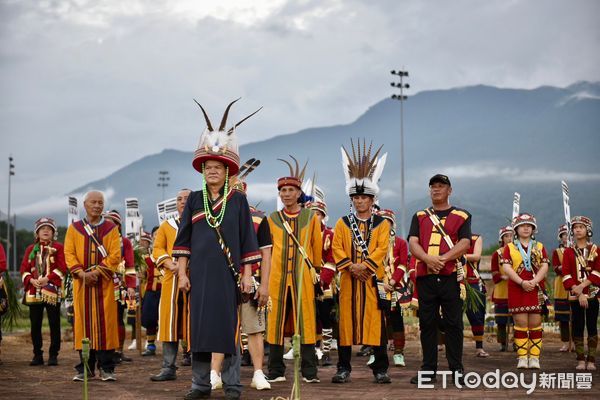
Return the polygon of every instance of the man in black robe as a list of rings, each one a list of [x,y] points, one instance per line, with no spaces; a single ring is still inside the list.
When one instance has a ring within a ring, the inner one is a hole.
[[[192,356],[192,389],[186,398],[202,398],[210,394],[210,371],[211,353],[224,353],[222,380],[227,398],[238,398],[241,392],[238,326],[238,312],[237,283],[231,266],[238,272],[243,264],[242,291],[249,292],[251,288],[251,264],[261,259],[246,196],[240,191],[230,190],[225,194],[226,165],[219,161],[207,160],[204,169],[206,195],[201,191],[191,193],[185,206],[173,252],[178,257],[180,290],[190,291],[190,337]],[[221,243],[228,249],[229,256],[222,250]],[[190,274],[189,281],[185,273],[188,267]],[[204,204],[206,199],[210,205],[207,210]],[[222,220],[218,220],[223,208]],[[233,265],[229,266],[229,258]]]

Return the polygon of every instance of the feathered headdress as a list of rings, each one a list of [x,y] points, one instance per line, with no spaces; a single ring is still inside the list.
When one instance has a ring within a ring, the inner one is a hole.
[[[241,191],[246,192],[247,188],[247,185],[245,181],[246,177],[252,172],[260,165],[261,161],[255,158],[251,158],[244,163],[240,168],[237,175],[231,178],[231,182],[230,183],[232,188]]]
[[[316,184],[316,179],[314,176],[309,190],[305,190],[305,196],[310,200],[306,203],[305,207],[312,210],[322,212],[325,217],[324,222],[326,222],[328,218],[327,205],[325,201],[325,193],[323,189]]]
[[[378,183],[381,177],[387,157],[387,152],[381,158],[377,158],[383,146],[380,146],[373,154],[372,150],[373,146],[372,141],[367,149],[366,140],[362,140],[358,139],[356,148],[352,140],[351,141],[352,157],[342,145],[341,149],[342,157],[342,164],[345,176],[346,184],[346,193],[350,196],[361,194],[377,197],[379,189]]]
[[[202,173],[202,166],[205,161],[210,160],[214,160],[222,162],[229,168],[229,176],[237,175],[240,167],[240,163],[236,130],[239,125],[262,109],[262,107],[241,120],[228,129],[226,125],[229,111],[232,105],[240,99],[238,98],[230,103],[227,107],[225,111],[218,129],[214,129],[208,116],[203,107],[195,100],[196,104],[200,107],[204,116],[207,126],[200,137],[197,149],[194,154],[192,165],[198,172]]]
[[[285,163],[289,168],[290,176],[285,176],[278,179],[277,185],[279,191],[281,187],[289,185],[294,186],[301,190],[308,161],[304,165],[301,170],[298,161],[293,155],[288,156],[294,161],[294,167],[289,161],[282,159],[277,159]]]

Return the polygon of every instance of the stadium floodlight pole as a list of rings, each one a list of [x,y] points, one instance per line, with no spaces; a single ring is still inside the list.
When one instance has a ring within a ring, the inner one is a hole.
[[[11,261],[11,235],[10,231],[11,221],[11,177],[15,175],[15,166],[13,162],[14,160],[12,156],[13,155],[9,155],[9,161],[8,184],[8,203],[7,226],[7,247],[6,251],[7,267],[8,271],[10,271]],[[14,246],[15,244],[13,241],[12,245]],[[16,261],[16,257],[13,261],[14,262]]]
[[[13,232],[12,230],[13,235],[13,239],[12,243],[13,249],[13,257],[12,259],[15,264],[15,271],[19,271],[19,267],[17,264],[17,237],[16,233],[17,227],[17,218],[16,213],[13,213]]]
[[[391,86],[400,89],[400,95],[394,94],[390,98],[400,101],[400,151],[401,173],[401,202],[400,206],[401,210],[400,221],[400,233],[403,238],[406,238],[406,231],[405,227],[406,215],[405,192],[405,174],[404,141],[403,116],[403,104],[407,97],[404,93],[404,89],[410,88],[409,84],[404,82],[404,78],[409,76],[408,71],[401,69],[403,70],[392,70],[391,74],[399,77],[400,82],[391,82]]]
[[[165,170],[162,170],[158,172],[159,174],[157,186],[158,187],[162,188],[162,199],[164,202],[165,196],[165,188],[169,186],[169,179],[170,181],[169,175],[169,171]]]

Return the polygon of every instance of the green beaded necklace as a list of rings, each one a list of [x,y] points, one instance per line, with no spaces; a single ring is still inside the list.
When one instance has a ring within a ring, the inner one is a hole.
[[[204,177],[204,163],[202,167],[203,175],[203,199],[204,211],[206,216],[206,220],[209,226],[213,228],[216,228],[220,226],[224,217],[226,209],[227,204],[229,177],[228,171],[228,167],[226,167],[226,178],[224,188],[224,197],[221,209],[218,215],[214,216],[212,212],[213,211],[208,200],[208,192],[205,178]]]

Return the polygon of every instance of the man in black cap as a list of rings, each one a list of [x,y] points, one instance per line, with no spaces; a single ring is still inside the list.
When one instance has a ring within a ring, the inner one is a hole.
[[[465,296],[464,281],[464,273],[460,260],[470,247],[471,231],[471,217],[468,212],[450,205],[449,200],[452,190],[450,180],[446,175],[436,174],[430,179],[429,184],[432,207],[419,211],[413,216],[409,233],[409,245],[411,254],[415,257],[417,275],[416,283],[419,296],[419,311],[420,335],[423,357],[421,372],[410,381],[415,384],[419,383],[419,375],[435,380],[437,369],[437,336],[441,308],[446,338],[446,352],[450,370],[453,371],[453,381],[461,381],[463,369],[462,361],[463,337],[462,305]],[[430,382],[423,379],[424,384]]]

